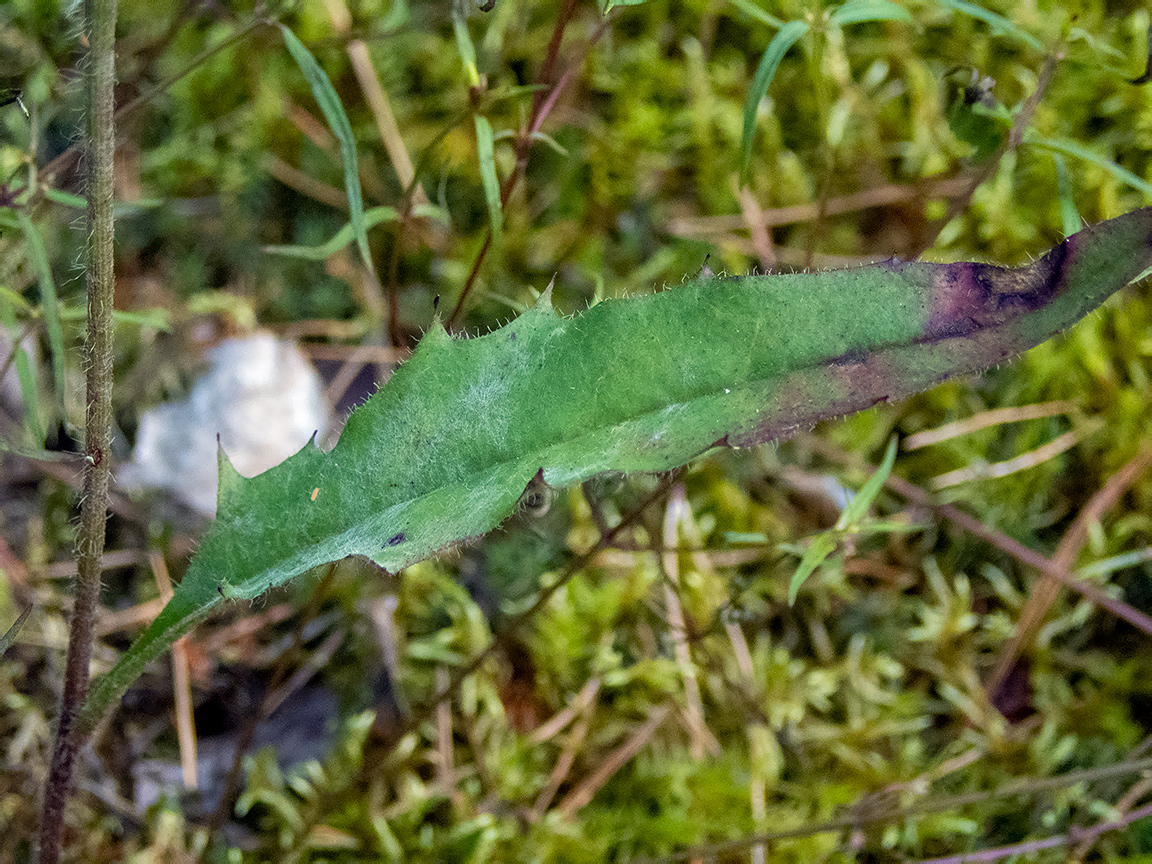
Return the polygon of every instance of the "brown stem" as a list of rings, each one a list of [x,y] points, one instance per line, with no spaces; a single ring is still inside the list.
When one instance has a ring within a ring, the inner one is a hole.
[[[89,243],[87,257],[88,324],[85,363],[87,382],[84,485],[77,545],[77,576],[63,691],[53,753],[45,789],[39,841],[39,862],[53,864],[60,860],[66,804],[71,791],[74,760],[84,738],[75,724],[87,691],[105,537],[111,461],[111,414],[114,270],[113,265],[114,48],[117,0],[86,0],[85,23],[90,47],[86,77],[89,109],[87,170]]]
[[[270,18],[255,18],[240,30],[220,43],[202,51],[187,64],[175,73],[121,107],[115,113],[115,119],[123,120],[154,98],[167,90],[183,78],[198,68],[211,57],[231,47],[246,38],[259,27],[272,23],[278,16]],[[45,182],[50,183],[53,177],[71,169],[80,158],[83,149],[78,145],[74,145],[56,157],[41,170],[40,175]]]
[[[1091,525],[1102,519],[1106,512],[1117,503],[1127,489],[1139,479],[1152,464],[1152,447],[1140,452],[1112,477],[1089,501],[1063,536],[1051,560],[1059,567],[1066,569],[1073,567],[1076,556],[1087,541]],[[1003,648],[993,672],[985,686],[990,697],[995,697],[1022,653],[1032,644],[1049,609],[1058,596],[1061,582],[1052,575],[1046,573],[1033,586],[1026,602],[1019,615],[1015,634]]]

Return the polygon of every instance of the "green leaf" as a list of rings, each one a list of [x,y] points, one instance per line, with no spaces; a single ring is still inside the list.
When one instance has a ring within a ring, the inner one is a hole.
[[[850,0],[832,11],[829,17],[829,22],[840,27],[861,23],[890,20],[912,23],[912,16],[904,7],[890,0]]]
[[[777,29],[781,28],[786,24],[783,20],[771,15],[750,0],[729,0],[730,3],[735,6],[745,14],[754,19]]]
[[[452,16],[454,33],[458,49],[471,87],[479,87],[480,79],[478,71],[476,50],[468,28],[463,2],[459,0],[452,0]]]
[[[484,116],[476,115],[475,124],[478,146],[479,165],[491,226],[493,238],[499,238],[502,230],[502,215],[500,183],[495,163],[493,133],[490,123]]]
[[[16,369],[24,407],[24,423],[26,431],[32,440],[41,446],[46,438],[41,417],[38,388],[28,355],[21,342],[21,333],[14,314],[12,302],[7,291],[0,291],[0,323],[8,330],[12,345],[12,361]],[[7,368],[9,357],[0,356],[0,370]],[[6,445],[0,442],[0,448],[7,450],[14,449],[12,445]]]
[[[61,420],[67,422],[65,402],[66,389],[65,380],[66,358],[57,292],[47,254],[38,231],[25,211],[21,210],[16,213],[28,248],[30,258],[39,280],[41,307],[46,328],[51,356],[58,409]],[[37,403],[28,402],[30,409]]]
[[[897,448],[897,439],[894,435],[889,443],[884,460],[865,484],[842,511],[835,527],[814,537],[791,580],[789,588],[789,605],[794,605],[799,590],[808,578],[827,558],[836,548],[842,535],[856,530],[888,477],[894,464]]]
[[[745,102],[741,151],[741,181],[745,183],[751,161],[756,119],[759,104],[766,95],[780,62],[787,52],[809,29],[809,25],[801,20],[786,23],[773,38],[761,59]]]
[[[1052,152],[1061,153],[1085,160],[1106,170],[1122,182],[1139,190],[1152,198],[1152,183],[1148,183],[1137,175],[1086,147],[1070,140],[1049,138],[1026,128],[1023,140],[1027,143],[1043,148]]]
[[[32,611],[32,606],[27,606],[16,620],[0,638],[0,658],[4,655],[8,649],[14,642],[24,624]]]
[[[979,5],[962,0],[937,0],[943,5],[984,22],[989,25],[994,34],[1009,36],[1028,45],[1039,52],[1044,52],[1044,46],[1038,39],[1008,19],[998,14],[985,9]]]
[[[357,554],[392,572],[485,534],[514,512],[521,495],[543,482],[559,488],[605,472],[668,471],[716,447],[745,447],[789,436],[802,427],[927,389],[948,377],[1001,363],[1073,324],[1152,263],[1152,207],[1079,232],[1025,268],[1009,269],[975,263],[888,262],[852,270],[697,280],[654,294],[600,302],[570,319],[553,312],[548,291],[521,317],[482,338],[453,338],[435,321],[412,356],[369,401],[352,413],[336,446],[325,454],[313,442],[278,466],[251,479],[242,478],[220,452],[218,514],[170,602],[109,674],[95,683],[84,715],[89,728],[151,660],[224,599],[222,592],[249,599],[321,564]]]
[[[340,143],[346,191],[349,207],[351,228],[365,266],[374,273],[374,269],[368,244],[363,208],[363,200],[359,177],[356,145],[350,123],[337,94],[329,78],[300,40],[285,25],[279,24],[287,49],[296,61],[308,82],[312,92],[328,123]]]
[[[343,226],[329,241],[313,246],[285,245],[264,246],[262,251],[271,254],[317,261],[324,261],[348,245],[354,238],[354,228],[350,223]],[[399,215],[395,208],[388,206],[374,207],[364,213],[364,225],[366,230],[384,222],[390,222],[398,219]]]
[[[813,538],[790,582],[788,602],[790,606],[794,604],[800,588],[817,567],[824,562],[831,553],[836,549],[837,541],[836,532],[828,531],[817,535]]]
[[[837,524],[837,528],[843,530],[854,527],[859,524],[866,514],[890,473],[894,463],[897,450],[897,440],[894,435],[889,443],[885,456],[881,464],[857,494],[852,499],[843,510]]]
[[[87,200],[83,196],[70,193],[57,189],[50,188],[45,190],[44,194],[47,199],[59,204],[83,211],[87,209]]]

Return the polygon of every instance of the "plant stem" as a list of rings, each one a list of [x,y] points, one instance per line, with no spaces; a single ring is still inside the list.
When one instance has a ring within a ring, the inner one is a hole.
[[[110,467],[113,311],[113,239],[114,71],[117,0],[85,0],[85,26],[90,47],[86,73],[88,104],[87,185],[88,189],[87,262],[88,319],[85,364],[87,379],[84,488],[77,545],[77,577],[64,682],[54,749],[45,789],[39,844],[40,864],[54,864],[60,859],[66,804],[71,791],[74,760],[84,737],[75,722],[87,692],[105,534]]]
[[[582,61],[582,57],[574,62],[546,94],[544,90],[537,91],[534,95],[528,124],[522,129],[515,143],[515,166],[501,186],[501,208],[506,206],[519,179],[526,169],[528,154],[534,140],[532,135],[539,130],[554,105],[557,98],[568,82],[576,64]],[[576,9],[576,0],[567,0],[555,26],[538,80],[541,84],[551,84],[564,32]],[[493,241],[493,232],[489,229],[455,305],[446,322],[446,326],[451,332],[462,311]],[[613,17],[606,16],[584,48],[585,56],[597,42]]]

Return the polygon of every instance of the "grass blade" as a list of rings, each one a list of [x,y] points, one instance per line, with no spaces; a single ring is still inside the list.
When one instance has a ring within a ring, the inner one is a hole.
[[[44,192],[45,198],[61,205],[82,211],[86,210],[87,202],[83,196],[78,195],[57,189],[47,188]]]
[[[837,540],[834,532],[828,531],[815,536],[810,544],[790,582],[788,600],[790,606],[794,605],[799,590],[816,568],[821,565],[836,548]]]
[[[344,225],[329,241],[313,246],[289,245],[276,245],[262,247],[265,253],[316,261],[324,261],[347,246],[354,238],[354,230],[350,223]],[[398,219],[398,214],[394,207],[380,206],[364,212],[364,222],[366,230],[384,222],[394,221]]]
[[[994,34],[1010,36],[1040,52],[1044,52],[1044,46],[1038,39],[1008,19],[966,0],[938,0],[942,5],[982,21],[989,25]]]
[[[1085,160],[1106,170],[1120,181],[1137,189],[1152,197],[1152,185],[1135,174],[1112,161],[1106,159],[1094,151],[1075,142],[1063,139],[1052,139],[1030,130],[1025,131],[1024,141],[1028,143],[1056,153],[1061,153]]]
[[[17,210],[17,216],[27,244],[31,261],[38,276],[41,302],[51,355],[58,409],[63,422],[67,422],[65,403],[66,386],[65,381],[66,354],[57,293],[46,251],[37,229],[25,212]],[[36,402],[28,402],[30,410]]]
[[[500,184],[495,163],[493,133],[490,123],[484,116],[476,115],[475,120],[480,171],[494,239],[498,238],[502,230],[502,216]]]
[[[769,14],[762,9],[751,0],[729,0],[729,2],[745,14],[754,19],[777,29],[784,27],[785,23],[783,20]]]
[[[0,323],[8,330],[12,343],[11,354],[12,362],[16,369],[24,406],[24,417],[26,429],[33,440],[39,444],[43,444],[46,436],[42,425],[38,391],[28,355],[21,343],[21,333],[13,312],[12,304],[6,292],[0,291]],[[0,378],[8,365],[9,357],[0,357]]]
[[[787,52],[809,29],[808,22],[792,21],[784,25],[774,37],[762,57],[745,103],[742,142],[741,167],[740,174],[742,183],[746,181],[751,160],[756,117],[759,104],[766,95],[780,63]]]
[[[844,529],[854,527],[862,520],[891,472],[897,452],[897,439],[894,435],[888,445],[885,456],[881,464],[860,490],[852,499],[844,509],[838,522],[837,528]]]
[[[897,437],[892,436],[882,463],[864,485],[843,510],[834,528],[818,535],[812,540],[791,580],[789,588],[789,605],[794,605],[799,590],[815,569],[821,565],[836,548],[842,535],[855,532],[891,472],[897,452]]]
[[[312,92],[328,123],[340,143],[346,190],[350,214],[350,225],[364,263],[369,270],[374,272],[367,237],[363,208],[363,199],[358,173],[358,163],[356,145],[347,115],[329,78],[302,42],[285,26],[281,24],[280,28],[288,50],[296,61],[308,82]]]
[[[27,606],[17,619],[0,638],[0,658],[4,655],[8,649],[14,642],[24,624],[32,611],[32,606]]]
[[[850,0],[831,12],[828,22],[842,27],[853,24],[887,20],[912,23],[912,16],[905,8],[890,0]]]
[[[466,14],[463,8],[462,0],[453,0],[452,21],[457,47],[471,87],[479,87],[480,79],[478,71],[476,50],[467,25]]]

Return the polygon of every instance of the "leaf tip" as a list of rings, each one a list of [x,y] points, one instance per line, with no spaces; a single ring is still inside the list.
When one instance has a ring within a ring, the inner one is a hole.
[[[545,289],[538,297],[534,308],[544,313],[555,313],[554,307],[552,301],[552,295],[555,282],[555,277],[554,275]]]
[[[218,433],[217,438],[218,483],[217,504],[218,516],[222,513],[229,502],[233,500],[244,478],[234,467],[222,445]]]
[[[420,340],[421,347],[426,341],[430,346],[445,341],[449,341],[453,338],[446,329],[438,314],[432,320]]]

